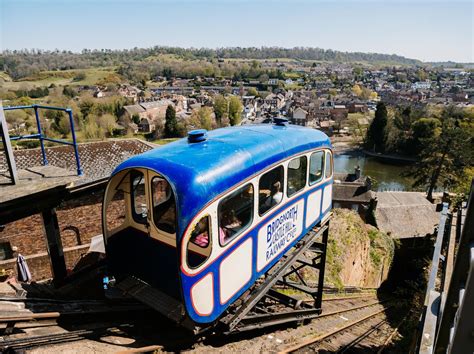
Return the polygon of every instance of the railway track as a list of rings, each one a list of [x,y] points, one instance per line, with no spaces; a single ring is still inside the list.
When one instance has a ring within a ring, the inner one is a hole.
[[[393,337],[404,320],[403,318],[394,329],[392,323],[394,317],[399,317],[400,311],[389,300],[382,306],[375,306],[369,311],[365,312],[359,317],[352,319],[344,318],[346,323],[335,323],[325,327],[326,329],[318,332],[296,343],[285,347],[280,353],[295,353],[315,351],[345,353],[356,352],[374,352],[381,353]],[[391,317],[390,321],[388,315],[391,311]],[[361,307],[354,310],[359,310],[363,308]]]
[[[157,315],[141,304],[132,302],[111,304],[103,301],[50,301],[39,300],[17,300],[12,302],[23,303],[28,312],[24,310],[9,314],[2,312],[0,318],[0,326],[4,332],[0,339],[0,352],[21,350],[76,341],[86,338],[92,339],[101,337],[114,332],[121,332],[145,343],[146,348],[152,347],[156,349],[171,348],[178,348],[182,345],[187,346],[192,338],[188,334],[180,332],[178,328],[171,328],[168,324],[160,326],[155,319]],[[347,313],[360,311],[382,304],[376,299],[374,294],[351,294],[347,296],[327,298],[323,300],[323,313],[318,317],[318,321]],[[161,337],[170,337],[156,342],[156,332],[161,332]],[[224,336],[216,340],[224,342],[228,339]],[[248,332],[247,336],[258,335],[258,330],[254,334]]]

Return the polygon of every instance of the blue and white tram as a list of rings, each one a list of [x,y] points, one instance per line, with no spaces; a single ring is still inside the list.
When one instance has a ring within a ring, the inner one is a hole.
[[[329,214],[332,205],[333,159],[329,137],[317,130],[280,123],[281,124],[245,126],[219,129],[210,132],[194,130],[188,137],[128,159],[116,168],[109,182],[104,199],[103,214],[103,227],[109,271],[118,281],[132,275],[182,304],[188,318],[200,325],[213,322],[308,231]]]

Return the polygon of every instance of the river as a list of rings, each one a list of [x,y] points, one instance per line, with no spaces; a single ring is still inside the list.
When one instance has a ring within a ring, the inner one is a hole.
[[[402,172],[407,171],[410,165],[404,164],[385,163],[376,158],[365,156],[362,152],[356,151],[346,151],[342,152],[336,153],[334,157],[334,167],[336,173],[354,173],[355,166],[360,165],[362,176],[370,176],[376,180],[376,191],[393,190],[401,191],[412,190],[412,179],[400,176]]]

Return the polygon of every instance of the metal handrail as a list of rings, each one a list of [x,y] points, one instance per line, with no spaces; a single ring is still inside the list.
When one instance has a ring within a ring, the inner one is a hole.
[[[474,352],[474,328],[472,318],[474,311],[474,179],[471,183],[470,195],[466,207],[460,209],[457,234],[460,234],[458,249],[448,291],[446,295],[445,305],[439,322],[438,331],[434,348],[434,352],[441,353]],[[462,225],[462,210],[467,211]]]
[[[467,207],[465,203],[458,211],[455,234],[444,243],[444,237],[451,233],[452,221],[448,212],[448,205],[444,202],[436,240],[426,294],[424,312],[420,322],[423,327],[418,346],[418,353],[443,353],[474,352],[474,327],[471,316],[474,312],[474,181],[473,179]],[[455,257],[453,272],[446,272],[447,260],[440,254],[444,244],[449,248],[455,246],[449,244],[457,240],[460,234],[457,253]],[[462,221],[464,210],[466,213],[463,225]],[[438,288],[436,280],[441,281]],[[445,283],[447,288],[443,289]]]
[[[76,139],[72,109],[60,107],[39,105],[33,104],[35,105],[13,106],[2,107],[4,111],[24,109],[33,109],[35,113],[35,117],[37,125],[38,132],[37,134],[21,135],[10,137],[10,140],[33,139],[39,139],[42,155],[43,165],[48,165],[48,163],[46,152],[44,145],[44,140],[61,144],[73,146],[75,156],[77,171],[77,175],[79,176],[83,175],[83,171],[81,167],[77,141]],[[68,114],[71,131],[72,142],[60,139],[55,139],[47,137],[43,134],[39,114],[39,109],[56,110],[65,112]]]
[[[439,268],[442,268],[444,274],[444,267],[441,263],[443,259],[441,253],[444,238],[449,215],[448,214],[449,203],[443,203],[443,208],[441,214],[433,255],[428,283],[425,297],[424,310],[421,322],[423,326],[419,346],[419,353],[428,354],[433,352],[434,341],[436,336],[437,322],[438,317],[442,311],[441,306],[441,291],[436,288],[436,281],[438,278],[438,272]],[[444,276],[443,274],[441,281],[444,283]],[[441,289],[442,289],[443,284],[441,284]]]

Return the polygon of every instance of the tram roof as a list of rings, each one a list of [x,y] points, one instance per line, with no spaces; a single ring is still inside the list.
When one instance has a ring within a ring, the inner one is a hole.
[[[180,231],[200,209],[217,196],[269,166],[290,156],[319,147],[330,147],[330,141],[327,135],[318,130],[292,125],[260,124],[216,129],[207,133],[207,139],[201,142],[191,143],[185,138],[154,149],[126,160],[116,168],[113,174],[127,168],[142,167],[154,170],[165,177],[172,184],[177,195],[178,206],[180,213]]]

